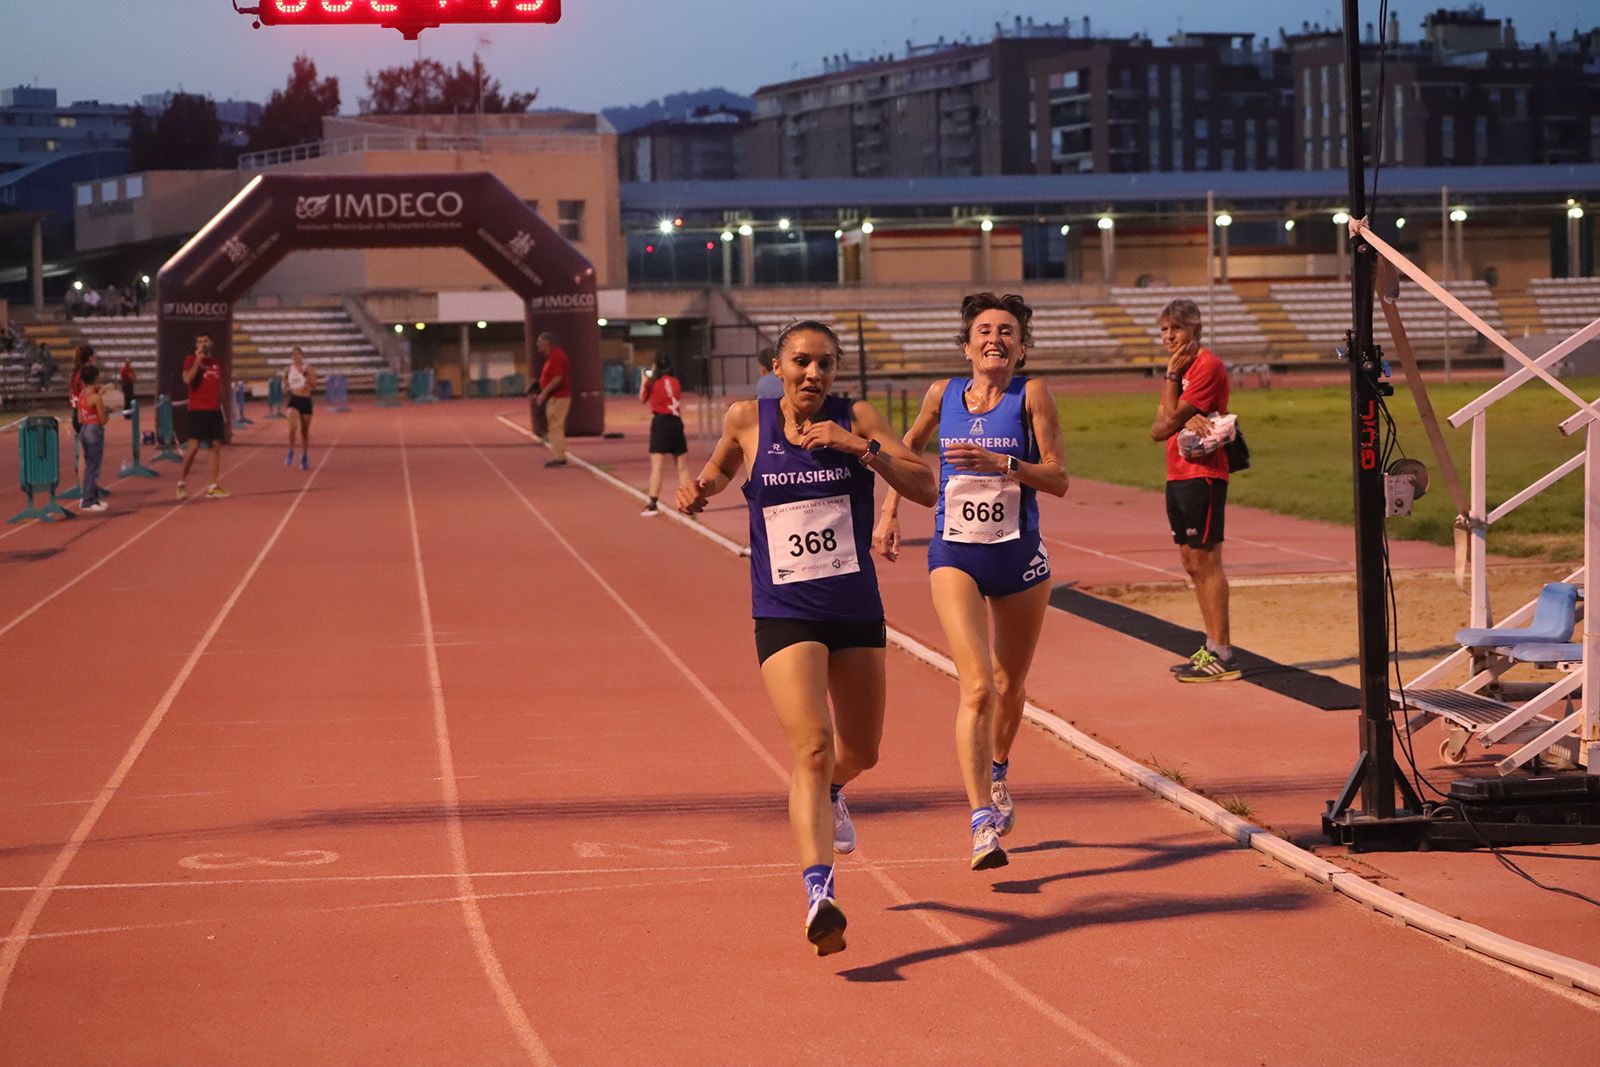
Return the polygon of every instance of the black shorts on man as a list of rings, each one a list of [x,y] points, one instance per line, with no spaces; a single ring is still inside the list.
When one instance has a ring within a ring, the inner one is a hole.
[[[312,398],[308,396],[299,396],[291,394],[287,398],[287,406],[307,416],[311,415],[313,410]]]
[[[1174,543],[1199,549],[1221,544],[1224,539],[1225,514],[1228,481],[1223,479],[1196,478],[1167,481],[1166,486],[1166,506]]]
[[[200,442],[223,442],[226,437],[226,424],[221,410],[188,410],[186,429],[190,438]]]

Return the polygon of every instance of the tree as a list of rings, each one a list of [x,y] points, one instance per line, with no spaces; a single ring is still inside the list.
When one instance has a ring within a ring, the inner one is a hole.
[[[458,62],[453,70],[432,59],[420,59],[410,65],[385,68],[365,77],[370,95],[360,103],[362,114],[398,115],[472,113],[481,108],[484,113],[526,112],[537,97],[537,91],[505,94],[499,81],[486,73],[476,59],[472,68]]]
[[[339,80],[332,76],[319,80],[316,64],[304,53],[294,59],[291,73],[285,87],[274,91],[264,108],[258,125],[251,131],[250,146],[252,150],[279,148],[320,140],[322,118],[337,114],[340,104]]]
[[[166,107],[152,124],[147,113],[137,107],[131,117],[130,144],[131,167],[134,171],[159,170],[213,169],[229,165],[230,150],[222,144],[222,128],[213,102],[208,97],[180,92],[172,95]]]

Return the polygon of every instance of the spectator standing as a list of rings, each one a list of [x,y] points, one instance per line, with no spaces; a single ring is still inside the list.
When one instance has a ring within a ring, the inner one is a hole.
[[[137,376],[130,358],[126,356],[119,371],[119,381],[123,398],[123,411],[125,419],[131,417],[131,409],[134,399],[136,380]]]
[[[648,503],[640,515],[651,518],[659,513],[658,504],[665,465],[670,456],[676,467],[679,486],[685,485],[691,480],[686,461],[687,443],[681,412],[682,387],[675,375],[669,358],[663,353],[657,353],[653,366],[645,376],[641,386],[640,401],[649,405],[652,415],[649,444],[650,468]]]
[[[544,332],[537,338],[536,347],[544,359],[539,378],[539,390],[535,397],[535,405],[544,410],[549,422],[547,439],[555,457],[545,463],[545,467],[563,467],[567,465],[566,452],[566,419],[570,406],[570,360],[552,333]]]
[[[79,433],[82,455],[81,490],[80,511],[105,511],[108,507],[101,497],[99,480],[105,445],[105,427],[107,411],[98,381],[100,369],[91,362],[83,367],[79,376],[80,390],[76,406],[82,424]]]
[[[758,354],[759,376],[756,384],[755,395],[757,400],[774,399],[783,396],[783,383],[776,373],[775,356],[772,348],[768,346],[762,348]]]
[[[93,288],[87,288],[83,294],[82,300],[85,309],[84,313],[87,318],[98,314],[101,301],[100,291]]]
[[[187,497],[186,480],[203,442],[208,447],[211,482],[205,494],[208,499],[224,498],[231,495],[219,485],[222,448],[227,435],[227,425],[222,406],[220,365],[212,356],[213,342],[209,335],[201,334],[196,339],[194,352],[186,358],[182,372],[183,380],[188,389],[187,414],[188,440],[176,492],[178,500]]]
[[[1161,342],[1170,354],[1156,416],[1150,431],[1153,440],[1166,442],[1166,499],[1169,522],[1185,570],[1193,582],[1206,633],[1206,644],[1185,661],[1170,668],[1179,682],[1234,681],[1242,676],[1230,643],[1229,586],[1221,557],[1229,470],[1225,451],[1219,447],[1207,452],[1181,447],[1180,436],[1186,428],[1202,439],[1211,434],[1210,416],[1227,414],[1229,395],[1228,371],[1219,358],[1200,344],[1203,323],[1199,306],[1190,299],[1169,301],[1158,316]]]

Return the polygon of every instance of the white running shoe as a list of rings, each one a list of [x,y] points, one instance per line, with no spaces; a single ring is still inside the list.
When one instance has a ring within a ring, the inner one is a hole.
[[[818,956],[826,956],[843,950],[846,946],[844,935],[847,924],[846,917],[833,898],[819,885],[811,890],[811,900],[805,923],[805,931],[808,941],[813,945]]]
[[[857,848],[857,834],[843,794],[842,792],[831,801],[834,820],[833,849],[837,854],[850,854]]]
[[[996,828],[992,822],[985,822],[972,832],[971,869],[976,871],[997,868],[1007,865],[1009,861],[1000,843]]]
[[[996,814],[995,824],[997,833],[1002,837],[1010,833],[1015,823],[1014,804],[1006,781],[1002,779],[991,782],[991,805]]]

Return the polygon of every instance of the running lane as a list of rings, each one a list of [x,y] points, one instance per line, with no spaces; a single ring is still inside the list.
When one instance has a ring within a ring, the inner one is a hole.
[[[0,1063],[277,1063],[954,1062],[984,1054],[1059,1063],[1450,1062],[1518,1056],[1522,1040],[1475,1025],[1483,1004],[1539,1027],[1552,1063],[1575,1062],[1597,1016],[1555,992],[1377,919],[1220,841],[1212,832],[1029,729],[1013,762],[1020,814],[1011,867],[979,877],[966,870],[966,815],[952,756],[953,681],[891,651],[891,707],[882,763],[851,790],[863,848],[839,866],[852,943],[844,955],[816,960],[800,933],[803,901],[784,813],[784,749],[753,662],[745,565],[669,521],[638,519],[636,502],[577,470],[554,471],[477,404],[359,413],[247,583],[39,919],[0,1012]],[[231,570],[166,664],[129,666],[153,697],[104,720],[107,736],[80,777],[95,791],[284,518],[304,476],[274,468],[238,509],[196,510],[181,521],[259,513],[228,542]],[[71,826],[17,836],[45,849],[3,869],[12,891],[26,897]],[[151,594],[185,565],[182,536],[131,573]],[[1450,989],[1424,1012],[1397,1010],[1393,989]],[[34,789],[73,800],[41,772]]]

